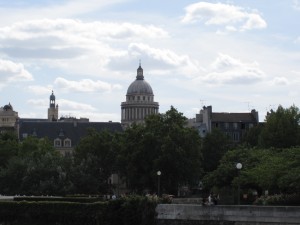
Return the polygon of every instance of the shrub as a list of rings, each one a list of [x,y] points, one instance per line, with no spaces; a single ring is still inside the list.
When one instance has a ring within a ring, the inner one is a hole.
[[[88,203],[74,202],[50,201],[12,201],[0,202],[0,224],[21,225],[36,225],[40,224],[47,225],[86,225],[137,225],[151,225],[155,224],[155,209],[158,202],[158,198],[150,198],[138,196],[130,196],[122,198],[103,202]]]
[[[276,194],[278,195],[262,196],[258,198],[254,201],[254,204],[259,205],[275,205],[294,206],[299,206],[300,204],[300,194]]]

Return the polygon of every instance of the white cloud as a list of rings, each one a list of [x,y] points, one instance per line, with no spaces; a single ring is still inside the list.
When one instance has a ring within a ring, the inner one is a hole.
[[[88,79],[83,79],[79,81],[71,81],[61,77],[59,77],[55,79],[54,84],[60,89],[67,90],[65,91],[72,92],[110,92],[114,89],[121,89],[122,87],[120,84],[112,85],[106,82],[100,81],[95,81]]]
[[[262,80],[265,75],[263,71],[259,68],[259,64],[255,62],[251,63],[245,63],[238,59],[236,59],[228,55],[222,54],[220,53],[216,60],[212,63],[208,69],[208,73],[203,77],[198,78],[195,80],[201,80],[214,85],[221,84],[242,84],[246,85],[255,83]]]
[[[62,110],[67,111],[65,110],[73,111],[71,110],[88,111],[95,111],[95,108],[90,105],[83,103],[76,102],[64,99],[56,99],[56,104],[60,105],[59,106],[59,111]],[[30,99],[26,102],[29,104],[36,107],[43,108],[47,108],[48,104],[48,99]]]
[[[30,99],[26,101],[28,102],[27,103],[32,106],[43,109],[47,110],[46,109],[48,105],[48,103],[47,99]]]
[[[111,58],[109,65],[110,68],[115,68],[120,65],[123,69],[127,68],[132,72],[132,64],[138,60],[136,59],[142,59],[142,65],[145,61],[147,66],[147,71],[151,71],[152,74],[170,74],[174,75],[175,70],[177,74],[183,74],[186,76],[194,76],[198,73],[200,68],[197,64],[197,62],[193,60],[187,55],[180,55],[173,51],[169,49],[161,48],[155,48],[146,44],[142,43],[130,43],[128,47],[128,51],[122,54],[115,57]]]
[[[38,95],[42,95],[51,93],[51,90],[53,90],[53,87],[50,85],[46,86],[48,87],[36,85],[31,85],[33,86],[28,86],[28,90],[33,93]]]
[[[285,86],[289,84],[289,82],[287,78],[283,77],[275,77],[272,81],[271,83],[274,85]]]
[[[97,76],[105,77],[108,73],[112,74],[117,72],[121,62],[107,69],[108,63],[121,56],[123,60],[128,61],[128,46],[130,42],[144,41],[143,42],[168,39],[169,35],[164,29],[151,25],[142,25],[130,23],[94,22],[83,22],[78,20],[68,19],[57,19],[53,20],[47,19],[26,21],[15,23],[13,25],[0,28],[0,52],[5,57],[18,58],[27,64],[33,66],[42,64],[52,68],[60,68],[74,75],[87,74]],[[113,68],[113,72],[106,70]],[[136,63],[138,58],[133,58]],[[122,71],[126,70],[123,66]]]
[[[221,26],[219,25],[225,26],[228,31],[240,30],[241,31],[255,29],[260,29],[264,28],[268,25],[263,18],[256,12],[247,12],[244,8],[232,5],[220,3],[199,2],[187,6],[185,9],[186,13],[182,20],[183,23],[190,23],[201,22],[203,21],[205,25],[216,25]]]
[[[25,69],[23,64],[19,63],[16,63],[8,60],[4,60],[0,59],[0,80],[2,85],[9,82],[13,82],[28,81],[33,80],[33,76]]]
[[[99,10],[111,5],[122,2],[124,0],[113,0],[109,1],[103,0],[91,0],[87,1],[77,0],[67,0],[63,1],[59,1],[59,3],[56,1],[43,1],[42,5],[39,1],[30,1],[29,4],[26,4],[26,1],[22,1],[21,7],[18,7],[18,4],[12,4],[12,7],[8,7],[2,6],[0,9],[0,13],[5,19],[6,17],[5,23],[8,23],[10,21],[15,21],[30,20],[38,18],[65,18],[77,16],[82,15]]]
[[[110,42],[119,41],[116,47],[126,40],[159,39],[168,37],[168,33],[164,30],[158,27],[151,25],[143,25],[128,23],[94,22],[85,23],[78,20],[68,19],[59,19],[53,20],[47,19],[39,20],[19,22],[9,26],[0,28],[0,50],[10,56],[22,58],[53,59],[59,59],[82,58],[90,52],[96,53],[105,58],[116,54],[116,50],[109,46]]]
[[[293,8],[296,10],[300,10],[300,1],[298,0],[294,0],[293,3]]]
[[[57,101],[59,105],[63,112],[63,110],[71,111],[73,110],[88,111],[95,111],[96,109],[92,106],[88,104],[76,102],[64,99],[59,99]]]

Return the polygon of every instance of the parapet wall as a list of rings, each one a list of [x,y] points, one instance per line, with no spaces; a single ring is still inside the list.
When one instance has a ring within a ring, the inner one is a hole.
[[[280,206],[225,206],[220,205],[216,206],[208,206],[185,204],[159,204],[156,209],[158,222],[159,225],[181,225],[186,224],[201,225],[209,225],[207,224],[216,225],[286,225],[300,225],[300,207]]]

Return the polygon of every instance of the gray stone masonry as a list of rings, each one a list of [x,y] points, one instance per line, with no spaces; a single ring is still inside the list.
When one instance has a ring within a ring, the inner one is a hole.
[[[185,204],[160,204],[156,207],[158,223],[160,225],[182,225],[186,224],[205,225],[226,225],[224,224],[233,225],[300,225],[300,207],[284,206],[228,206],[226,205],[208,206]]]

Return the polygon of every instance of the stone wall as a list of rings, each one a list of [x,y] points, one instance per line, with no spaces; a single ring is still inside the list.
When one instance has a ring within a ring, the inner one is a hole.
[[[300,225],[300,207],[280,206],[224,206],[220,205],[216,206],[208,206],[185,204],[161,204],[156,207],[158,223],[160,225],[296,225]]]

